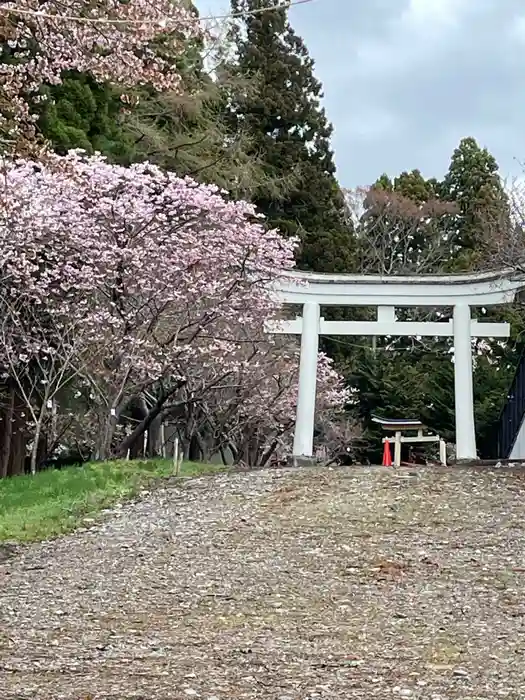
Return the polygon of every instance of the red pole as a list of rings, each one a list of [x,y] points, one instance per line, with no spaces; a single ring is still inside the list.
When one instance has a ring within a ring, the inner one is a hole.
[[[382,466],[392,466],[392,461],[390,448],[390,444],[388,440],[385,440],[384,445],[383,459],[383,463]]]

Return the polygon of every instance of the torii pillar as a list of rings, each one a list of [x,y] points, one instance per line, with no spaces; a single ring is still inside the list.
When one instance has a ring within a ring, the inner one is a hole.
[[[296,416],[293,446],[293,457],[313,457],[313,436],[315,420],[316,389],[320,323],[320,304],[315,302],[306,302],[303,306],[299,381]]]
[[[472,349],[471,338],[471,310],[468,304],[456,304],[453,311],[454,367],[455,423],[456,441],[456,460],[469,460],[477,458],[474,406]]]

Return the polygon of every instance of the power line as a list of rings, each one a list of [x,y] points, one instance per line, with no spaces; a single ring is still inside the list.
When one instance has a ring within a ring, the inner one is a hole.
[[[282,9],[289,9],[290,7],[309,3],[314,1],[312,0],[290,0],[289,2],[285,2],[271,7],[257,8],[253,10],[239,11],[239,12],[222,15],[199,18],[200,21],[208,21],[220,19],[226,19],[237,18],[259,14],[266,12]]]
[[[102,18],[92,18],[76,16],[61,15],[41,12],[36,10],[26,10],[15,8],[0,7],[0,14],[8,15],[12,14],[30,16],[38,18],[58,20],[89,24],[106,24],[151,25],[157,25],[161,27],[166,27],[170,21],[170,17],[165,17],[158,20],[134,20]],[[313,0],[290,0],[289,2],[281,3],[271,7],[260,8],[221,15],[214,15],[194,18],[200,22],[239,18],[284,9],[313,2]]]

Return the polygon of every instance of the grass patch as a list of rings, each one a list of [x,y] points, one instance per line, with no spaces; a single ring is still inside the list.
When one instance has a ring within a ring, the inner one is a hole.
[[[82,524],[84,517],[94,517],[101,510],[136,495],[155,481],[173,476],[173,465],[171,460],[158,460],[142,461],[116,461],[104,463],[92,463],[81,466],[39,472],[34,476],[26,475],[0,480],[0,541],[30,542],[48,539],[71,531]],[[220,466],[194,463],[184,463],[179,476],[185,478],[221,470]]]

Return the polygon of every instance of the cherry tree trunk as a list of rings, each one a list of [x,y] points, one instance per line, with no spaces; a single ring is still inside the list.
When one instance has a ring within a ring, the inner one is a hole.
[[[24,404],[13,385],[7,387],[4,405],[0,411],[0,478],[19,475],[24,473],[27,438],[25,421],[23,417]]]

